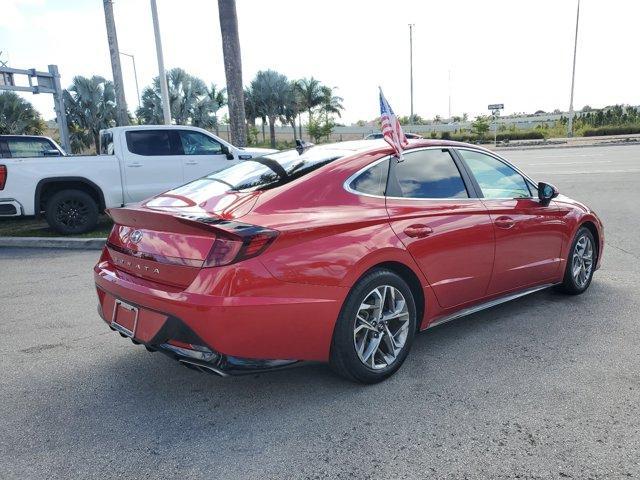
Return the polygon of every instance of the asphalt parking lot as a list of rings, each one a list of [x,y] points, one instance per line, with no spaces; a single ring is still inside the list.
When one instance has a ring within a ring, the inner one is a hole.
[[[590,204],[605,222],[606,240],[604,263],[587,294],[571,298],[548,290],[433,329],[419,336],[404,367],[383,384],[365,387],[342,381],[321,364],[247,377],[224,379],[191,371],[159,354],[150,354],[110,331],[98,318],[91,271],[98,252],[0,248],[0,478],[109,478],[113,477],[261,479],[270,478],[622,478],[640,476],[640,251],[637,247],[640,234],[640,146],[511,151],[502,153],[534,178],[555,183],[561,192]]]

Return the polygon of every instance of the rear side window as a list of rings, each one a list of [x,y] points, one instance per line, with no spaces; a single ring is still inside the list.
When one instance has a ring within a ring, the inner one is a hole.
[[[152,156],[173,155],[175,150],[172,146],[171,132],[167,130],[139,130],[137,131],[130,131],[126,132],[126,138],[128,150],[132,153],[147,156]]]
[[[514,168],[492,156],[480,152],[460,149],[459,153],[465,161],[479,185],[482,191],[484,198],[493,199],[501,199],[524,198],[530,197],[531,193],[527,184],[523,176],[517,172]]]
[[[46,139],[42,138],[27,138],[6,138],[6,148],[9,158],[16,158],[37,157],[50,156],[59,156],[59,152],[52,152],[56,150],[53,144]]]
[[[448,149],[428,149],[414,152],[405,153],[403,162],[395,162],[392,168],[393,174],[390,178],[387,195],[394,197],[417,198],[444,198],[468,198],[468,194],[462,177]]]
[[[349,185],[350,188],[355,191],[360,193],[379,196],[384,196],[386,188],[387,179],[389,164],[389,160],[387,159],[381,162],[380,162],[366,170],[353,180]]]

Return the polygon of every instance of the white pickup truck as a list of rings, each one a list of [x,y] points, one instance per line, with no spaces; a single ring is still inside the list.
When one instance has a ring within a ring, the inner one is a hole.
[[[31,137],[31,148],[24,141],[18,146],[19,137],[0,137],[0,217],[30,216],[44,214],[50,227],[63,234],[83,233],[95,227],[100,210],[137,202],[190,181],[220,170],[240,161],[274,152],[268,149],[235,147],[205,130],[187,126],[131,126],[110,128],[100,132],[100,154],[96,156],[66,156],[53,141],[44,137],[34,137],[41,141],[41,145]],[[56,148],[60,154],[53,153]]]

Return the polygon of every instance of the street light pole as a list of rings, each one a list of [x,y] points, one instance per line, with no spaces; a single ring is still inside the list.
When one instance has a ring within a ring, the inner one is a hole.
[[[131,58],[133,63],[134,76],[135,80],[137,95],[138,103],[138,107],[141,107],[140,94],[138,80],[136,67],[135,58],[133,54],[131,54],[125,53],[120,51],[119,54],[127,56]]]
[[[164,65],[162,48],[157,9],[156,0],[150,0],[153,22],[156,47],[159,72],[159,79],[161,92],[163,116],[165,125],[171,125],[171,120],[170,105],[169,101],[168,90]]]
[[[410,54],[410,123],[413,123],[414,117],[414,106],[413,73],[413,40],[412,36],[414,24],[409,24],[409,32]]]
[[[574,50],[573,60],[572,79],[571,83],[570,104],[569,108],[568,129],[567,136],[572,138],[573,134],[574,107],[573,103],[574,99],[575,70],[576,66],[577,47],[578,37],[579,18],[580,10],[580,0],[578,0],[577,6],[576,23],[575,31]]]

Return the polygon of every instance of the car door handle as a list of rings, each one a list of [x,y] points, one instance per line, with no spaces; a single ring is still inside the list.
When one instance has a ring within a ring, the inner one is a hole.
[[[127,164],[127,166],[131,168],[136,168],[144,166],[140,163],[130,163],[132,164]]]
[[[196,161],[189,161],[185,162],[185,165],[196,165],[199,163]]]
[[[508,229],[512,228],[515,224],[515,221],[511,218],[507,216],[502,216],[497,218],[496,218],[494,222],[497,227],[503,229]]]
[[[404,233],[408,236],[414,238],[423,238],[433,233],[433,229],[427,225],[419,224],[414,224],[409,226],[404,229]]]

